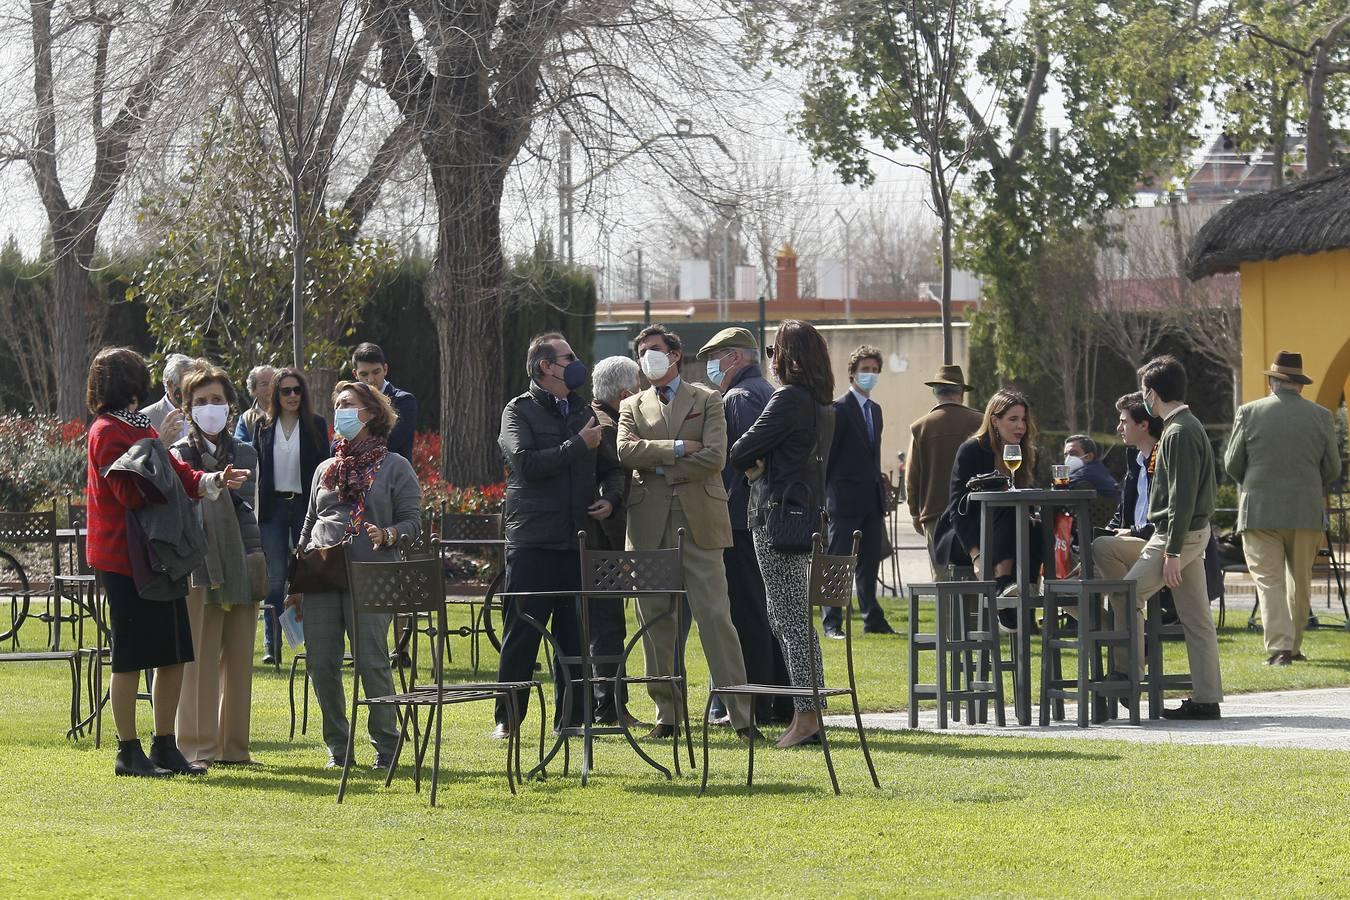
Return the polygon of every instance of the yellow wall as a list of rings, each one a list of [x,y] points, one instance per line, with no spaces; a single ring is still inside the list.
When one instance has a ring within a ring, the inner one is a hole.
[[[1241,264],[1242,336],[1243,356],[1242,383],[1243,403],[1255,400],[1267,394],[1266,370],[1280,350],[1302,353],[1304,372],[1314,383],[1305,389],[1304,395],[1333,410],[1338,407],[1342,393],[1350,397],[1350,249],[1307,255],[1288,256],[1272,261]]]

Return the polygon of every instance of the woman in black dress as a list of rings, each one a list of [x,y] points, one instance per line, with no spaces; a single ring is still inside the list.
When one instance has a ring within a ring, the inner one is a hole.
[[[949,504],[938,524],[935,540],[939,564],[980,565],[984,552],[993,560],[993,573],[1001,594],[1007,596],[1015,594],[1016,510],[1000,506],[993,514],[991,547],[980,547],[981,503],[969,500],[967,482],[974,476],[996,472],[1012,475],[1015,487],[1026,487],[1031,484],[1035,467],[1037,431],[1027,398],[1018,392],[1001,388],[989,399],[979,430],[959,447],[953,466]],[[1041,565],[1042,547],[1039,522],[1032,520],[1029,544],[1029,563],[1033,581]],[[1022,463],[1013,476],[1003,458],[1003,448],[1011,443],[1022,447]],[[1016,627],[1016,611],[1000,610],[1000,618],[1006,627]]]

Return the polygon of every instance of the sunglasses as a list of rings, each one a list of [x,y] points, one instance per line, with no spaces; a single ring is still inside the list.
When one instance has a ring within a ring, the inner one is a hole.
[[[296,396],[304,394],[304,389],[299,386],[284,386],[286,387],[277,388],[281,396]]]

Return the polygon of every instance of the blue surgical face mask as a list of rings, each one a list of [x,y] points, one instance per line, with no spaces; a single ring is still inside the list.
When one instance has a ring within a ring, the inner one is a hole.
[[[719,359],[709,358],[706,364],[706,372],[709,379],[715,386],[720,386],[725,377],[725,373],[722,371]]]
[[[337,433],[346,440],[350,440],[356,437],[364,427],[364,423],[359,419],[359,410],[348,408],[334,410],[334,426]]]
[[[869,392],[875,388],[879,378],[879,374],[870,372],[860,372],[855,375],[855,379],[858,387],[865,392]]]
[[[573,391],[585,384],[589,373],[587,366],[579,360],[575,359],[565,367],[563,375],[564,384],[568,389]]]

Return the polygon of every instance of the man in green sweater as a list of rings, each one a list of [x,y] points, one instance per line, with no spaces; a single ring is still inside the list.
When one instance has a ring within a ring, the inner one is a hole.
[[[1214,455],[1205,430],[1185,402],[1187,378],[1183,365],[1171,355],[1153,359],[1138,370],[1144,403],[1149,414],[1164,420],[1150,493],[1148,519],[1156,529],[1126,577],[1137,582],[1136,597],[1141,610],[1147,599],[1165,586],[1171,588],[1184,633],[1193,687],[1192,696],[1176,708],[1163,710],[1162,716],[1171,719],[1219,719],[1222,694],[1216,627],[1211,613],[1204,568],[1204,552],[1209,536],[1215,496]],[[1142,617],[1135,616],[1135,629],[1142,635]]]

